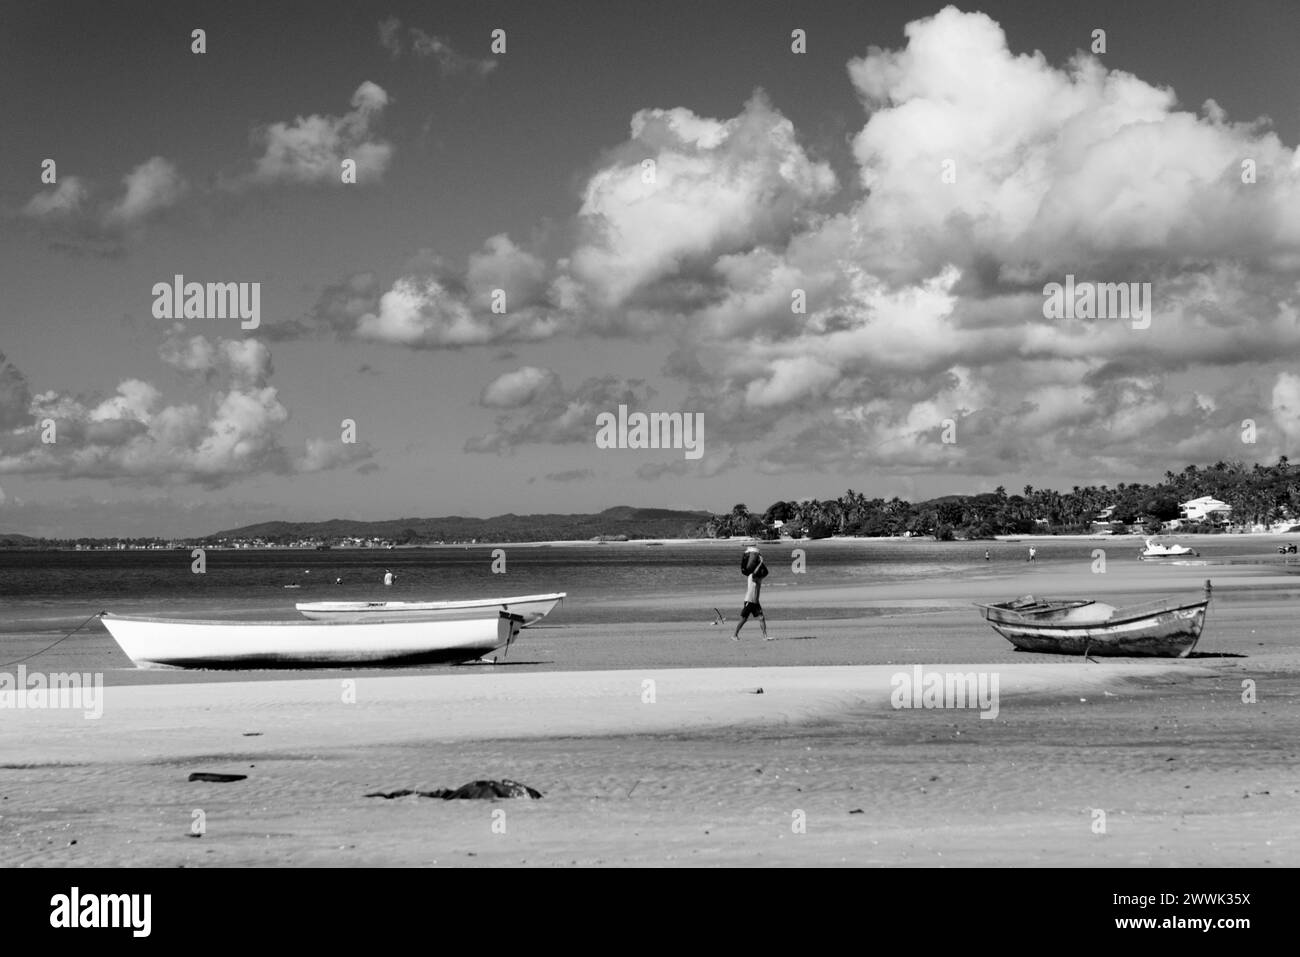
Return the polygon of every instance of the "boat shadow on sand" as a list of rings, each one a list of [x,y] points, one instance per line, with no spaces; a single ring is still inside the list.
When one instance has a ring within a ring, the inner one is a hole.
[[[1167,656],[1147,655],[1101,655],[1065,654],[1018,648],[1013,651],[1018,655],[1028,655],[1041,656],[1045,660],[1059,660],[1063,658],[1084,659],[1096,663],[1103,661],[1112,662],[1148,662],[1155,658],[1161,658]],[[1205,659],[1223,659],[1246,658],[1251,657],[1244,653],[1205,651],[1192,651],[1178,660]]]
[[[493,661],[476,660],[453,663],[448,667],[459,668],[493,667],[498,668],[513,666],[542,666],[555,664],[554,660],[519,660],[514,659]]]

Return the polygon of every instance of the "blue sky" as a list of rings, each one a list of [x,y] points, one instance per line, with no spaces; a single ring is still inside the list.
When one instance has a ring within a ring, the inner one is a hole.
[[[1292,4],[1010,4],[710,3],[196,4],[10,3],[0,22],[0,530],[40,534],[198,534],[255,520],[592,510],[627,503],[718,509],[855,490],[913,497],[992,488],[1151,480],[1190,461],[1275,459],[1300,435],[1297,189],[1296,10]],[[1069,274],[1090,282],[1151,282],[1153,324],[1045,318],[1042,287]],[[595,447],[596,416],[619,407],[704,414],[705,454]],[[191,281],[261,283],[261,326],[244,331],[234,319],[155,319],[151,288],[179,273]],[[357,161],[357,183],[341,183],[341,160]],[[793,29],[806,30],[807,53],[791,52]],[[193,29],[206,30],[206,53],[191,53]],[[43,160],[56,160],[57,183],[42,182]],[[492,30],[505,30],[506,52],[491,52]],[[356,442],[342,442],[342,420],[356,421]],[[1096,28],[1106,30],[1106,52],[1091,53]],[[792,291],[804,290],[806,312],[791,312]],[[507,293],[504,314],[489,307],[496,289]]]

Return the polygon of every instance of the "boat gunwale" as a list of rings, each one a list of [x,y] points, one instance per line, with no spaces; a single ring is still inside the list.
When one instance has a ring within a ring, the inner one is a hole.
[[[337,611],[360,612],[370,610],[397,610],[453,609],[481,607],[492,608],[502,605],[533,603],[552,600],[558,602],[568,597],[566,592],[519,596],[504,596],[500,598],[485,599],[414,601],[329,601],[296,603],[294,607],[300,612],[305,610],[318,612]]]
[[[120,621],[207,627],[234,627],[281,626],[298,627],[372,627],[377,628],[399,626],[409,627],[428,626],[443,626],[483,620],[488,621],[498,620],[502,617],[523,620],[523,616],[498,608],[496,619],[485,613],[481,619],[477,618],[453,620],[401,621],[339,621],[297,618],[291,619],[183,619],[149,616],[123,615],[111,612],[100,613],[99,618]]]
[[[1109,618],[1093,621],[1043,620],[1040,614],[1027,614],[1007,608],[1001,603],[975,603],[984,613],[985,620],[992,622],[989,612],[996,609],[998,620],[1021,625],[1080,630],[1102,628],[1129,623],[1138,620],[1156,618],[1164,614],[1187,610],[1205,610],[1211,599],[1207,597],[1195,601],[1172,604],[1177,599],[1164,599],[1116,609]]]

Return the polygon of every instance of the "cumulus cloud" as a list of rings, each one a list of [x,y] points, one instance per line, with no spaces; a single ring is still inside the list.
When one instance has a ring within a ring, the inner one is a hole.
[[[590,443],[594,447],[597,415],[603,412],[616,412],[620,403],[632,408],[642,407],[655,393],[643,380],[610,376],[588,378],[572,390],[565,390],[551,371],[525,368],[514,373],[499,377],[484,390],[484,405],[489,397],[499,397],[502,403],[497,406],[518,410],[498,417],[495,429],[490,433],[470,439],[464,446],[465,451],[506,453],[524,444],[557,444]],[[538,383],[530,391],[529,382]]]
[[[271,353],[266,345],[256,338],[211,340],[201,335],[184,338],[183,325],[177,324],[158,350],[163,362],[181,372],[198,374],[207,379],[227,379],[241,386],[263,386],[273,372]]]
[[[1068,269],[1105,268],[1135,259],[1166,265],[1223,257],[1252,257],[1293,265],[1300,227],[1281,211],[1296,207],[1300,177],[1292,152],[1259,123],[1231,124],[1213,102],[1199,115],[1179,109],[1175,94],[1080,53],[1065,68],[1051,66],[1040,53],[1013,55],[1000,26],[985,15],[948,7],[933,17],[908,24],[903,50],[873,50],[848,64],[851,81],[872,115],[853,143],[868,197],[858,210],[864,261],[877,271],[902,280],[933,273],[949,263],[967,267],[991,256],[1005,277],[1033,280]],[[1249,158],[1258,166],[1258,182],[1242,183],[1242,163]],[[950,160],[953,182],[940,178]]]
[[[52,418],[57,425],[57,442],[42,444],[37,427],[16,431],[0,440],[0,473],[34,474],[52,477],[129,479],[144,483],[191,482],[215,487],[256,472],[286,472],[287,462],[275,434],[289,416],[273,387],[232,388],[214,393],[206,408],[196,403],[165,405],[156,387],[140,380],[126,380],[117,387],[116,394],[96,402],[53,391],[37,394],[32,401],[35,419]]]
[[[763,264],[741,264],[736,257],[782,247],[814,218],[809,209],[835,191],[835,178],[827,164],[812,160],[797,142],[792,124],[758,93],[730,120],[709,119],[684,109],[642,111],[633,116],[630,139],[612,152],[587,184],[573,226],[577,238],[568,253],[552,265],[503,234],[490,237],[459,274],[442,267],[399,277],[373,310],[357,319],[355,337],[415,348],[445,348],[536,341],[583,330],[600,334],[653,333],[663,326],[663,316],[719,300],[732,273],[746,272],[757,283]],[[769,290],[766,299],[790,301],[788,288]],[[654,161],[653,182],[648,182],[645,161]],[[797,267],[778,274],[793,277]]]
[[[529,366],[525,367],[503,374],[484,387],[480,400],[481,405],[494,408],[511,409],[526,406],[540,397],[553,394],[561,388],[558,375],[552,370]]]
[[[19,212],[49,236],[52,249],[108,256],[120,256],[132,241],[141,239],[150,223],[165,218],[168,211],[219,197],[225,192],[280,184],[301,185],[342,184],[343,160],[355,161],[357,184],[380,183],[392,159],[395,147],[378,135],[378,124],[390,100],[384,88],[367,80],[352,95],[350,111],[340,116],[314,114],[263,126],[254,131],[253,138],[261,152],[248,171],[235,174],[222,172],[213,177],[218,189],[194,189],[175,163],[162,156],[154,156],[136,166],[122,178],[122,192],[115,196],[99,196],[86,179],[75,175],[65,176],[56,187],[34,194]]]
[[[355,160],[357,184],[377,183],[381,181],[391,161],[394,149],[390,143],[378,137],[377,126],[390,100],[385,89],[367,80],[357,88],[350,101],[351,110],[340,116],[315,114],[297,117],[292,123],[281,121],[259,128],[254,137],[264,150],[251,172],[236,181],[237,185],[265,186],[280,183],[300,185],[340,184],[343,160]]]
[[[425,263],[419,271],[398,278],[379,299],[376,307],[356,319],[353,335],[359,339],[415,348],[438,349],[543,340],[554,336],[566,320],[562,313],[551,305],[550,292],[544,282],[545,265],[538,257],[517,248],[505,235],[489,238],[483,250],[470,256],[467,270],[460,275],[436,258]]]
[[[702,117],[684,108],[642,110],[632,118],[630,138],[586,184],[579,215],[583,235],[571,257],[572,273],[604,308],[619,305],[648,284],[694,266],[711,264],[720,256],[786,240],[812,204],[830,195],[837,183],[828,165],[811,160],[797,142],[793,125],[760,94],[751,99],[739,116],[725,121]]]
[[[104,257],[120,257],[131,242],[141,239],[149,225],[166,217],[170,210],[181,205],[192,192],[189,183],[173,162],[161,156],[154,156],[138,165],[122,178],[122,191],[116,196],[99,195],[87,180],[75,175],[64,176],[57,186],[34,195],[20,212],[44,233],[52,249],[79,254],[86,253]]]
[[[140,379],[126,379],[109,397],[89,398],[52,390],[31,395],[24,380],[5,371],[0,376],[0,414],[11,420],[11,427],[0,434],[0,474],[25,474],[56,478],[100,478],[148,484],[190,483],[217,488],[253,475],[316,471],[362,461],[374,454],[368,446],[349,446],[341,451],[325,440],[309,439],[304,453],[296,457],[287,452],[279,435],[290,414],[267,379],[273,371],[269,350],[257,339],[211,341],[201,336],[185,338],[175,329],[159,349],[162,361],[187,375],[201,377],[209,387],[201,401],[167,403],[159,387]],[[55,423],[55,442],[44,441],[44,420]],[[26,416],[13,414],[12,406],[26,400]]]
[[[482,249],[469,257],[465,280],[470,305],[480,311],[491,311],[494,298],[499,297],[505,310],[529,308],[544,302],[547,291],[546,275],[547,267],[542,259],[516,246],[506,234],[501,234],[488,238]]]
[[[692,384],[692,401],[709,410],[712,437],[744,443],[763,469],[852,468],[999,474],[1022,466],[1094,474],[1141,472],[1152,458],[1238,454],[1240,419],[1289,406],[1285,385],[1229,387],[1232,366],[1275,363],[1300,356],[1294,215],[1300,208],[1300,163],[1261,122],[1234,124],[1212,103],[1200,115],[1179,110],[1175,94],[1081,55],[1062,68],[1037,54],[1012,54],[1000,27],[987,17],[951,9],[908,25],[904,49],[872,51],[849,64],[850,79],[871,114],[853,144],[865,195],[797,233],[785,245],[728,253],[712,265],[721,292],[703,306],[681,298],[680,344],[666,371]],[[1152,326],[1140,330],[1124,319],[1058,320],[1045,318],[1043,287],[1069,274],[1084,282],[1150,282]],[[1223,385],[1214,401],[1187,386],[1207,374]],[[1258,182],[1243,183],[1241,163],[1249,157],[1259,167]],[[939,441],[943,421],[956,422],[958,443]],[[791,309],[795,289],[806,297],[806,312]],[[941,179],[950,159],[956,182]]]
[[[661,337],[675,344],[663,374],[687,384],[687,408],[708,411],[711,442],[708,468],[884,470],[899,478],[945,470],[989,476],[1017,469],[1141,475],[1153,459],[1239,455],[1239,420],[1273,416],[1279,426],[1255,454],[1277,454],[1297,406],[1284,365],[1300,356],[1300,162],[1263,119],[1234,123],[1214,101],[1188,110],[1171,91],[1080,53],[1062,64],[1009,46],[1004,30],[988,16],[950,8],[908,24],[897,48],[871,48],[848,63],[846,81],[863,102],[863,124],[850,143],[859,182],[842,189],[827,164],[803,147],[793,123],[759,92],[732,118],[711,119],[684,107],[644,109],[632,116],[629,138],[602,157],[585,183],[563,246],[548,260],[502,236],[492,237],[463,270],[409,270],[352,321],[354,337],[422,349],[514,344],[566,335]],[[527,367],[491,382],[479,399],[489,407],[513,411],[470,447],[496,452],[527,441],[573,441],[559,423],[570,395],[548,371]],[[1149,283],[1151,326],[1137,329],[1127,318],[1054,319],[1044,312],[1044,287],[1070,276],[1081,283]],[[673,463],[647,466],[646,478],[687,473]],[[497,289],[511,304],[504,315],[490,309]],[[956,426],[956,443],[940,441],[947,421]]]
[[[107,227],[128,228],[145,221],[178,203],[187,193],[189,186],[174,164],[160,156],[154,156],[138,166],[123,178],[124,194],[104,213],[104,222]]]

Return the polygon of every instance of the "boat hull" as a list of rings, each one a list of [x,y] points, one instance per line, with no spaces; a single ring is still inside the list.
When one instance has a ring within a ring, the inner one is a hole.
[[[1045,609],[1041,604],[1033,610],[1019,610],[1005,605],[980,605],[982,613],[991,626],[1018,649],[1031,652],[1076,655],[1140,657],[1187,657],[1196,647],[1203,629],[1208,599],[1182,604],[1159,602],[1128,609],[1116,609],[1090,602],[1059,603],[1058,607]]]
[[[397,621],[449,621],[474,619],[499,610],[523,617],[523,628],[546,617],[566,596],[566,592],[547,594],[458,601],[426,602],[317,602],[296,604],[296,609],[309,620],[346,622]]]
[[[250,622],[202,621],[103,615],[101,621],[128,657],[140,668],[213,668],[324,667],[348,665],[455,662],[475,659],[510,644],[522,624],[519,616],[501,612],[466,620],[362,623],[295,621]]]
[[[1193,651],[1199,639],[1204,620],[1204,609],[1197,611],[1172,612],[1144,622],[1137,622],[1121,626],[1099,626],[1091,628],[1054,628],[1050,626],[989,621],[993,628],[1020,650],[1045,653],[1100,656],[1167,657],[1186,657]]]

